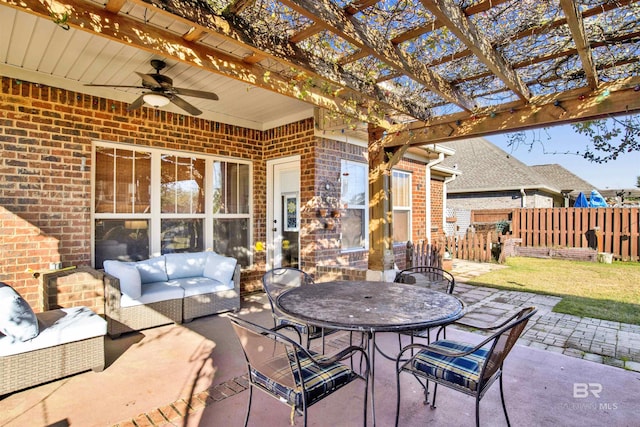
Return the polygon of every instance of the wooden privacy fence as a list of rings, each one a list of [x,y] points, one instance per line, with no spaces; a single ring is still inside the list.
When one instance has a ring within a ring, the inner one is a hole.
[[[523,208],[513,210],[511,228],[513,237],[522,239],[522,246],[594,248],[601,252],[611,253],[615,259],[627,261],[640,261],[640,234],[639,230],[640,214],[640,208]]]
[[[451,254],[452,258],[481,262],[491,262],[493,257],[492,252],[493,243],[492,239],[496,234],[491,232],[484,233],[476,232],[468,232],[465,236],[447,236],[445,239],[445,249]]]
[[[440,268],[442,268],[442,254],[444,251],[437,245],[433,245],[425,241],[419,241],[415,244],[409,241],[406,246],[406,268],[421,266],[430,266]]]

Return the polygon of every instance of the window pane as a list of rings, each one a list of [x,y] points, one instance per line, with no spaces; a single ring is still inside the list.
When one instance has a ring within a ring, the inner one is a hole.
[[[96,163],[95,167],[96,171],[95,182],[95,213],[111,213],[115,211],[114,202],[114,176],[113,172],[114,168],[114,150],[108,148],[96,147]]]
[[[166,219],[161,221],[161,253],[188,252],[194,252],[203,251],[203,219]]]
[[[162,155],[161,176],[162,181],[161,192],[161,213],[204,213],[204,175],[205,163],[203,159],[198,159],[186,157],[179,157],[171,155]]]
[[[149,248],[148,221],[143,219],[128,220],[118,219],[113,220],[96,220],[95,225],[95,233],[96,237],[95,246],[95,268],[103,268],[103,260],[136,261],[149,258]]]
[[[213,250],[217,253],[227,256],[233,257],[237,259],[241,266],[245,267],[249,266],[249,218],[235,218],[233,219],[214,219],[213,224],[214,233],[213,237],[214,245]]]
[[[364,247],[365,228],[364,219],[364,209],[346,209],[341,217],[342,231],[342,249],[347,249],[360,248]]]
[[[411,174],[397,171],[392,171],[392,193],[393,205],[396,207],[410,207],[411,205],[410,193],[411,183]]]
[[[150,153],[128,150],[96,147],[95,213],[143,213],[149,211],[150,203],[150,170],[151,158]]]
[[[364,206],[366,199],[366,190],[368,183],[367,166],[363,164],[358,164],[350,162],[342,162],[341,181],[341,204],[356,205]]]
[[[409,220],[410,216],[409,211],[402,211],[394,210],[393,215],[392,223],[393,229],[393,238],[394,242],[405,242],[409,240]]]
[[[213,169],[213,199],[214,213],[239,214],[249,214],[249,190],[250,186],[249,177],[249,165],[229,162],[214,162]]]

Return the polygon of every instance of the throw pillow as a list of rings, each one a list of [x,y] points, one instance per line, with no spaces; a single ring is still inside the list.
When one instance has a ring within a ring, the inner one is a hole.
[[[227,257],[218,254],[214,252],[210,252],[208,255],[207,263],[204,269],[203,275],[208,278],[216,280],[224,284],[228,284],[232,281],[237,261],[235,258]]]
[[[169,280],[166,269],[165,255],[152,258],[136,262],[135,265],[139,272],[143,284],[144,283],[163,282]]]
[[[103,264],[105,272],[119,279],[120,281],[120,289],[122,293],[134,299],[140,298],[142,290],[141,283],[141,278],[137,268],[134,265],[114,260],[106,260]]]
[[[39,333],[39,328],[37,318],[32,309],[26,301],[10,286],[0,282],[0,332],[18,341],[26,341],[36,337]]]

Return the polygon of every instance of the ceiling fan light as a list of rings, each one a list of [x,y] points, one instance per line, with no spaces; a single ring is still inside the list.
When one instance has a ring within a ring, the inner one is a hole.
[[[170,100],[165,96],[161,94],[155,93],[146,93],[143,97],[144,102],[149,105],[153,107],[161,107],[165,106],[170,103]]]

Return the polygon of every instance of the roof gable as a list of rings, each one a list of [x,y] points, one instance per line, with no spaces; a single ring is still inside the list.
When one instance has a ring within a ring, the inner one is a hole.
[[[525,164],[484,138],[473,138],[438,144],[445,147],[455,149],[455,154],[443,161],[442,165],[461,170],[461,175],[449,184],[447,189],[450,193],[473,192],[518,190],[523,189],[538,189],[549,192],[559,194],[561,189],[557,186],[553,185],[533,168]]]

